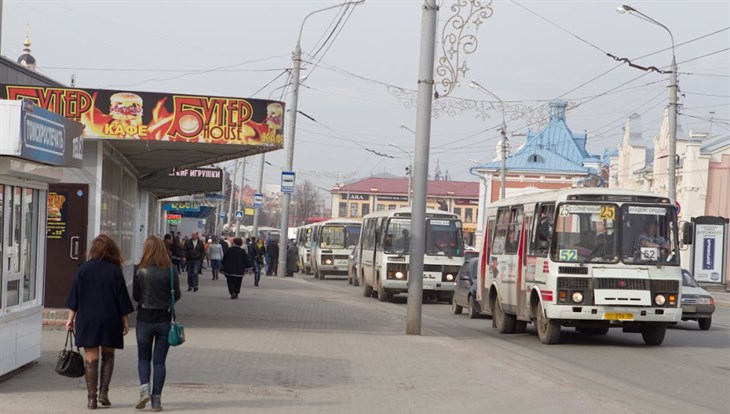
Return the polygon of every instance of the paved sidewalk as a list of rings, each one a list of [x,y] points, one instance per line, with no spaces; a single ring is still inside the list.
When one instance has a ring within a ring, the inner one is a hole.
[[[262,277],[261,288],[252,287],[252,277],[245,277],[241,299],[230,300],[223,280],[212,281],[203,273],[200,292],[184,292],[178,308],[178,318],[185,326],[189,341],[171,350],[168,359],[168,376],[163,398],[164,410],[194,413],[423,413],[480,411],[498,413],[536,412],[549,413],[583,412],[600,413],[626,413],[637,412],[610,397],[582,391],[569,384],[557,383],[514,362],[483,355],[473,356],[458,338],[431,336],[405,336],[403,318],[386,311],[371,299],[354,298],[323,284],[296,278]],[[43,355],[36,365],[0,384],[0,413],[86,413],[84,380],[60,377],[52,371],[56,354],[62,346],[65,332],[46,329],[43,333]],[[103,412],[130,412],[138,394],[134,333],[126,337],[125,349],[117,353],[116,367],[110,393],[112,407]]]

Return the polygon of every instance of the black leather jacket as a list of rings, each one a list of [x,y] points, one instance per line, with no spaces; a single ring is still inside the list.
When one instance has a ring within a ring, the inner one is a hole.
[[[170,278],[170,268],[160,268],[153,265],[145,268],[138,267],[133,278],[133,298],[138,304],[138,309],[156,309],[167,310],[170,306],[171,297]],[[181,298],[181,292],[177,270],[173,268],[173,280],[176,302]]]

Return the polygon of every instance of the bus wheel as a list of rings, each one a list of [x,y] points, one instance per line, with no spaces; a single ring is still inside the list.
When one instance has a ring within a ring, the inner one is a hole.
[[[646,345],[661,345],[664,339],[666,332],[666,325],[650,325],[648,324],[643,326],[641,333],[644,341]]]
[[[377,297],[380,302],[384,302],[388,301],[389,297],[389,296],[386,290],[381,286],[379,286],[377,292]]]
[[[493,323],[499,333],[506,334],[514,332],[516,319],[515,315],[509,315],[504,312],[502,308],[501,301],[497,297],[495,301],[495,306]]]
[[[545,311],[541,303],[539,303],[536,318],[536,326],[539,339],[544,344],[553,344],[558,343],[560,339],[561,329],[559,324],[551,320],[546,316]]]
[[[363,279],[363,284],[362,282],[363,288],[363,296],[366,297],[371,297],[373,293],[373,290],[371,286],[367,285],[367,284]]]

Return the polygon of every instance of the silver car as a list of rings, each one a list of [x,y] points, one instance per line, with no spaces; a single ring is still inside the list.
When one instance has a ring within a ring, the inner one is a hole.
[[[683,281],[681,297],[682,313],[682,321],[697,320],[700,330],[709,330],[712,322],[712,315],[715,310],[715,306],[714,299],[709,292],[701,287],[688,270],[682,268],[683,277]]]
[[[452,309],[454,314],[461,314],[465,307],[470,318],[476,318],[482,315],[489,315],[489,309],[483,309],[480,303],[476,300],[476,296],[478,269],[479,258],[475,257],[468,260],[463,264],[457,276],[456,284],[452,301]]]

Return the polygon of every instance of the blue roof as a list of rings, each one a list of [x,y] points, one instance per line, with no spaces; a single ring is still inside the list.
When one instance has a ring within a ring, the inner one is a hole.
[[[584,162],[600,163],[600,157],[591,155],[584,149],[587,137],[587,133],[575,133],[570,130],[565,121],[565,113],[566,103],[562,101],[555,101],[550,103],[550,119],[547,125],[538,132],[529,132],[526,143],[517,153],[507,158],[506,163],[507,170],[543,172],[554,173],[582,173],[586,174],[594,172],[592,168],[585,167]],[[501,169],[501,159],[475,168],[476,169],[497,170]]]

